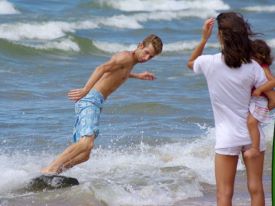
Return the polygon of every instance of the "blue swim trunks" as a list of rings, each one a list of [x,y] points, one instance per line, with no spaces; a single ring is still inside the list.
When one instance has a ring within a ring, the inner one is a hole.
[[[87,95],[75,103],[75,109],[76,119],[74,127],[73,136],[73,141],[75,142],[79,141],[80,138],[84,136],[90,136],[94,135],[95,139],[98,136],[99,132],[99,121],[101,110],[103,106],[104,98],[102,94],[93,88]]]

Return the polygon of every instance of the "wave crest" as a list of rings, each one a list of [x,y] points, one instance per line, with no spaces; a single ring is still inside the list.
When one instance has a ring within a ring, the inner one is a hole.
[[[120,10],[129,12],[138,11],[177,11],[191,9],[215,10],[225,10],[230,8],[230,6],[222,1],[220,0],[196,0],[192,1],[182,0],[172,0],[168,1],[164,0],[127,0],[129,1],[121,0],[100,0],[99,2],[102,6],[106,5],[113,8]]]
[[[9,2],[5,0],[1,0],[0,3],[0,15],[15,14],[21,13],[20,12],[16,10],[12,3]]]
[[[96,47],[101,50],[110,53],[114,53],[125,50],[133,50],[135,49],[137,45],[135,44],[124,44],[107,42],[99,41],[95,41],[93,42]],[[176,42],[164,44],[163,48],[163,52],[173,52],[189,50],[193,49],[197,46],[199,42],[197,41],[179,41],[177,42]],[[209,48],[219,48],[219,44],[217,43],[208,43],[206,47]]]
[[[275,12],[275,5],[270,5],[268,6],[253,6],[245,7],[244,10],[256,12]]]

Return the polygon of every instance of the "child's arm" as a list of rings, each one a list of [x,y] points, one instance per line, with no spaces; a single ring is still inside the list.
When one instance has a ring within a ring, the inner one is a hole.
[[[202,38],[200,43],[199,44],[192,53],[189,59],[187,64],[188,68],[193,69],[193,65],[195,60],[201,55],[207,42],[207,41],[211,35],[215,19],[214,18],[210,18],[206,20],[203,26],[202,34]]]
[[[272,74],[270,68],[267,66],[265,66],[264,68],[263,66],[264,72],[269,82],[270,81],[275,79],[275,78]]]
[[[274,79],[270,81],[269,81],[261,86],[254,90],[252,95],[255,96],[259,96],[263,93],[273,89],[275,86],[275,79]]]
[[[145,72],[139,73],[131,73],[129,74],[129,78],[134,78],[144,80],[155,80],[156,78],[154,74],[146,71]]]
[[[105,73],[114,71],[115,70],[122,68],[123,60],[123,56],[121,55],[114,55],[110,60],[103,64],[97,67],[93,73],[91,75],[84,87],[79,89],[74,89],[69,91],[68,94],[69,99],[72,100],[77,101],[86,95],[93,87],[96,83]]]

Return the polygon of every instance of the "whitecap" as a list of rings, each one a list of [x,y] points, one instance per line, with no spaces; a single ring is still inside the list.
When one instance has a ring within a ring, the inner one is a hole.
[[[56,49],[66,51],[70,51],[79,52],[80,50],[79,45],[71,40],[72,39],[59,39],[61,40],[57,40],[44,43],[39,43],[34,45],[32,44],[25,44],[23,43],[24,46],[26,46],[38,49],[45,50],[52,49]]]
[[[191,10],[181,11],[177,11],[171,12],[173,11],[152,12],[146,13],[141,13],[130,16],[129,17],[129,18],[133,18],[137,20],[137,21],[144,22],[151,20],[163,20],[170,21],[176,19],[180,19],[188,17],[195,17],[204,19],[208,17],[212,17],[217,15],[218,14],[216,11],[212,10],[202,10],[195,9]]]
[[[275,5],[269,5],[267,6],[252,6],[246,7],[243,9],[249,11],[262,12],[274,12],[275,10]]]
[[[134,50],[137,46],[137,44],[116,43],[111,42],[99,41],[93,41],[94,45],[99,49],[106,52],[113,53],[119,52],[125,50]],[[186,51],[195,49],[196,47],[199,43],[200,42],[195,40],[191,40],[189,41],[178,41],[169,43],[165,43],[163,46],[163,53],[166,53]],[[206,48],[215,48],[219,50],[220,46],[218,42],[208,42],[205,47]],[[273,48],[275,48],[275,39],[269,39],[271,40],[267,40],[268,45]]]
[[[271,40],[267,40],[267,43],[270,47],[275,48],[275,39],[269,39]]]
[[[66,35],[66,32],[75,32],[76,29],[90,29],[97,28],[97,24],[94,23],[90,21],[76,22],[71,23],[59,21],[53,21],[49,22],[26,23],[6,24],[1,24],[0,27],[0,38],[4,38],[5,39],[19,41],[17,40],[32,39],[47,40],[51,40],[63,37]]]
[[[151,12],[141,13],[130,15],[117,15],[97,20],[98,25],[105,25],[105,26],[118,28],[125,29],[139,29],[144,27],[141,23],[142,23],[150,21],[169,21],[177,19],[181,19],[189,17],[195,17],[204,19],[209,17],[213,17],[217,15],[218,14],[216,11],[212,10],[204,10],[192,9],[194,10],[178,11],[173,11],[175,12],[169,11]]]
[[[137,44],[116,43],[111,42],[99,41],[94,41],[93,44],[99,49],[106,52],[113,53],[114,53],[126,50],[134,50],[137,46]],[[198,41],[178,41],[176,42],[168,43],[164,44],[163,48],[163,52],[176,52],[180,51],[191,50],[195,48],[199,43]],[[206,48],[219,48],[219,44],[217,43],[213,43],[209,42],[211,43],[207,43]]]
[[[127,50],[134,50],[137,46],[137,44],[127,44],[115,43],[100,41],[93,41],[93,44],[99,49],[106,52],[113,53],[114,53]]]
[[[49,40],[59,38],[65,35],[65,32],[74,31],[74,30],[69,23],[61,22],[42,22],[40,23],[27,23],[5,24],[1,24],[0,27],[0,38],[2,38],[10,40],[33,39]]]
[[[63,37],[65,36],[67,32],[73,32],[73,34],[76,30],[87,29],[94,29],[100,26],[104,26],[117,28],[124,29],[139,29],[144,27],[141,23],[149,21],[170,21],[175,19],[179,19],[192,16],[194,17],[203,18],[203,19],[211,16],[215,16],[218,14],[214,11],[208,10],[204,11],[198,10],[189,10],[187,11],[174,11],[176,12],[167,11],[157,12],[141,13],[130,15],[117,15],[109,17],[95,17],[91,20],[87,20],[75,22],[52,21],[46,22],[34,22],[24,23],[4,24],[0,24],[0,38],[16,41],[28,39],[47,40],[51,40]]]
[[[106,26],[120,28],[135,29],[139,29],[143,27],[134,16],[133,16],[118,15],[114,16],[106,18],[99,20],[98,19],[98,23]]]
[[[179,41],[177,42],[169,43],[165,45],[164,46],[164,52],[175,52],[180,51],[191,50],[195,48],[200,43],[197,41]],[[207,43],[206,48],[219,48],[219,44],[217,43]]]
[[[0,0],[0,15],[12,14],[16,14],[20,13],[20,12],[16,10],[12,3],[9,2],[5,0]]]
[[[229,5],[220,0],[195,0],[191,1],[185,0],[172,0],[168,1],[164,0],[130,0],[126,1],[122,0],[99,0],[99,3],[103,5],[107,5],[113,8],[124,11],[131,11],[129,12],[136,11],[175,11],[191,9],[212,10],[224,10],[231,9]]]

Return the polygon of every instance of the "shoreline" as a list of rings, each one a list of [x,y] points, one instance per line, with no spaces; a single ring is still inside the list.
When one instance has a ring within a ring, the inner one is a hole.
[[[250,199],[249,194],[247,188],[245,171],[238,171],[236,176],[233,200],[233,205],[236,206],[246,206],[250,205]],[[172,206],[180,206],[184,205],[189,206],[198,206],[203,204],[205,206],[212,206],[216,204],[215,186],[213,185],[206,185],[208,186],[204,186],[204,196],[195,198],[190,198],[185,200],[179,201]],[[265,206],[272,206],[271,193],[271,180],[270,182],[271,176],[270,177],[271,172],[269,171],[264,171],[263,181],[265,194]]]

